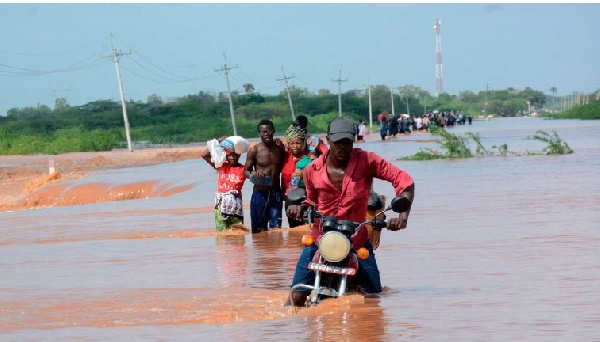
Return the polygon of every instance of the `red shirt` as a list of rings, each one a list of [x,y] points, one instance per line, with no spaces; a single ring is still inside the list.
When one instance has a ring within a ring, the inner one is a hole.
[[[241,165],[232,167],[228,163],[224,163],[221,167],[216,169],[219,171],[217,193],[226,193],[232,190],[236,190],[241,193],[243,185],[245,181],[244,170],[244,165]]]
[[[286,150],[284,165],[281,172],[281,177],[282,181],[281,186],[282,192],[285,196],[286,191],[292,178],[292,176],[296,169],[296,164],[304,155],[308,155],[310,152],[304,152],[299,158],[295,158],[290,150]]]
[[[385,160],[375,153],[364,151],[359,148],[353,148],[343,181],[342,191],[338,190],[331,182],[328,177],[325,162],[328,154],[322,156],[307,166],[304,171],[304,179],[308,198],[317,204],[317,210],[326,216],[333,216],[342,220],[351,220],[355,222],[362,222],[366,219],[368,200],[373,178],[377,178],[391,182],[398,197],[406,188],[413,184],[413,180],[409,174]],[[368,240],[368,230],[363,226],[353,240],[353,248],[361,248]],[[317,241],[323,233],[319,231],[319,224],[314,224],[312,232],[313,241]]]

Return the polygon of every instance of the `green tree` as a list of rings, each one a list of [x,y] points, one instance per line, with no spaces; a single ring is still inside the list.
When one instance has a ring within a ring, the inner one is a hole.
[[[294,99],[305,97],[309,97],[313,95],[307,88],[303,88],[296,86],[293,85],[289,87],[290,96]],[[283,100],[287,101],[287,91],[280,91],[279,96],[283,102]]]
[[[70,107],[69,103],[68,102],[65,98],[57,98],[55,101],[55,111],[64,111],[69,109]]]
[[[420,87],[412,85],[413,84],[409,84],[407,85],[401,86],[396,89],[398,89],[398,93],[404,97],[414,97],[418,98],[431,97],[430,93],[424,90]]]
[[[318,91],[318,95],[323,97],[328,96],[332,95],[331,94],[331,91],[329,89],[325,89],[323,88],[324,89],[319,89]]]
[[[459,92],[459,99],[464,102],[474,102],[479,101],[479,96],[473,92],[469,90],[465,90],[467,91],[463,91]]]
[[[18,118],[20,113],[20,109],[15,107],[8,109],[7,112],[7,117],[12,118]]]
[[[544,93],[540,91],[536,91],[530,88],[531,87],[526,87],[519,95],[526,99],[530,101],[532,106],[534,106],[537,108],[543,108],[543,106],[546,100],[546,97]]]
[[[153,107],[157,106],[161,106],[163,103],[163,101],[161,97],[155,94],[151,94],[147,99],[147,104]]]
[[[247,83],[243,85],[244,90],[246,93],[246,95],[251,95],[254,91],[255,89],[253,85],[249,83]]]

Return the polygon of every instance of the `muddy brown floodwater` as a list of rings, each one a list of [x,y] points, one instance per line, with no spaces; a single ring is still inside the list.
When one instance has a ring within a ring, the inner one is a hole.
[[[284,306],[305,230],[285,228],[253,235],[243,231],[215,234],[212,206],[216,174],[199,156],[200,146],[171,150],[168,158],[154,150],[56,156],[1,156],[0,271],[0,341],[130,340],[175,341],[204,340],[278,341],[282,340],[455,341],[599,341],[600,331],[600,180],[600,122],[523,118],[494,120],[453,128],[452,133],[478,132],[485,147],[507,143],[510,152],[540,151],[545,145],[524,138],[538,130],[555,131],[574,149],[575,154],[555,156],[513,156],[415,162],[395,161],[398,157],[411,155],[423,147],[437,147],[430,134],[415,134],[381,141],[375,138],[355,146],[378,153],[410,173],[416,181],[416,196],[407,230],[395,232],[384,231],[376,254],[384,285],[391,289],[385,293],[367,298],[356,294],[325,302],[319,307],[294,311]],[[42,173],[52,158],[61,177],[52,180]],[[377,180],[374,189],[390,198],[393,194],[390,184]],[[250,203],[251,185],[244,185],[244,203]]]

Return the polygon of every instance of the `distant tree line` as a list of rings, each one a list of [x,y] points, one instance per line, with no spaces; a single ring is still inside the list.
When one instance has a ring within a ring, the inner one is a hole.
[[[11,108],[5,117],[0,117],[0,154],[62,153],[74,151],[89,151],[108,150],[122,145],[125,139],[121,103],[110,100],[99,100],[79,106],[72,106],[63,98],[57,98],[53,109],[45,105],[21,108]],[[180,144],[205,141],[220,135],[231,135],[232,130],[227,93],[209,94],[202,91],[195,94],[164,100],[159,95],[150,95],[146,102],[131,100],[126,103],[133,141],[142,141],[154,144]],[[425,109],[442,111],[459,110],[466,114],[481,115],[487,98],[487,114],[515,116],[527,110],[526,100],[538,108],[542,108],[547,99],[543,92],[527,88],[520,91],[512,89],[476,92],[464,91],[455,96],[445,93],[435,97],[418,87],[406,84],[394,90],[393,98],[396,115],[401,114],[422,115]],[[277,134],[282,135],[292,120],[286,91],[275,95],[266,95],[255,92],[253,84],[244,84],[244,94],[232,92],[238,134],[249,138],[257,137],[256,124],[261,118],[268,118],[274,121]],[[309,131],[313,133],[325,133],[328,121],[338,115],[338,95],[324,88],[314,93],[305,88],[291,86],[290,91],[296,116],[304,113],[309,119]],[[343,115],[354,120],[369,120],[369,102],[368,89],[346,91],[342,96]],[[392,99],[390,88],[384,85],[376,85],[370,88],[374,121],[381,112],[391,113]]]

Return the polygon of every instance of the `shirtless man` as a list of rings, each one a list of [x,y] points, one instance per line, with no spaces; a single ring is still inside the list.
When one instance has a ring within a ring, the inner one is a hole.
[[[264,119],[258,123],[257,129],[261,139],[261,142],[250,149],[248,153],[245,165],[244,175],[254,184],[250,207],[252,233],[258,233],[269,228],[280,228],[282,223],[282,208],[283,198],[280,183],[280,176],[284,160],[284,146],[275,142],[274,137],[275,129],[273,123],[269,120]]]

